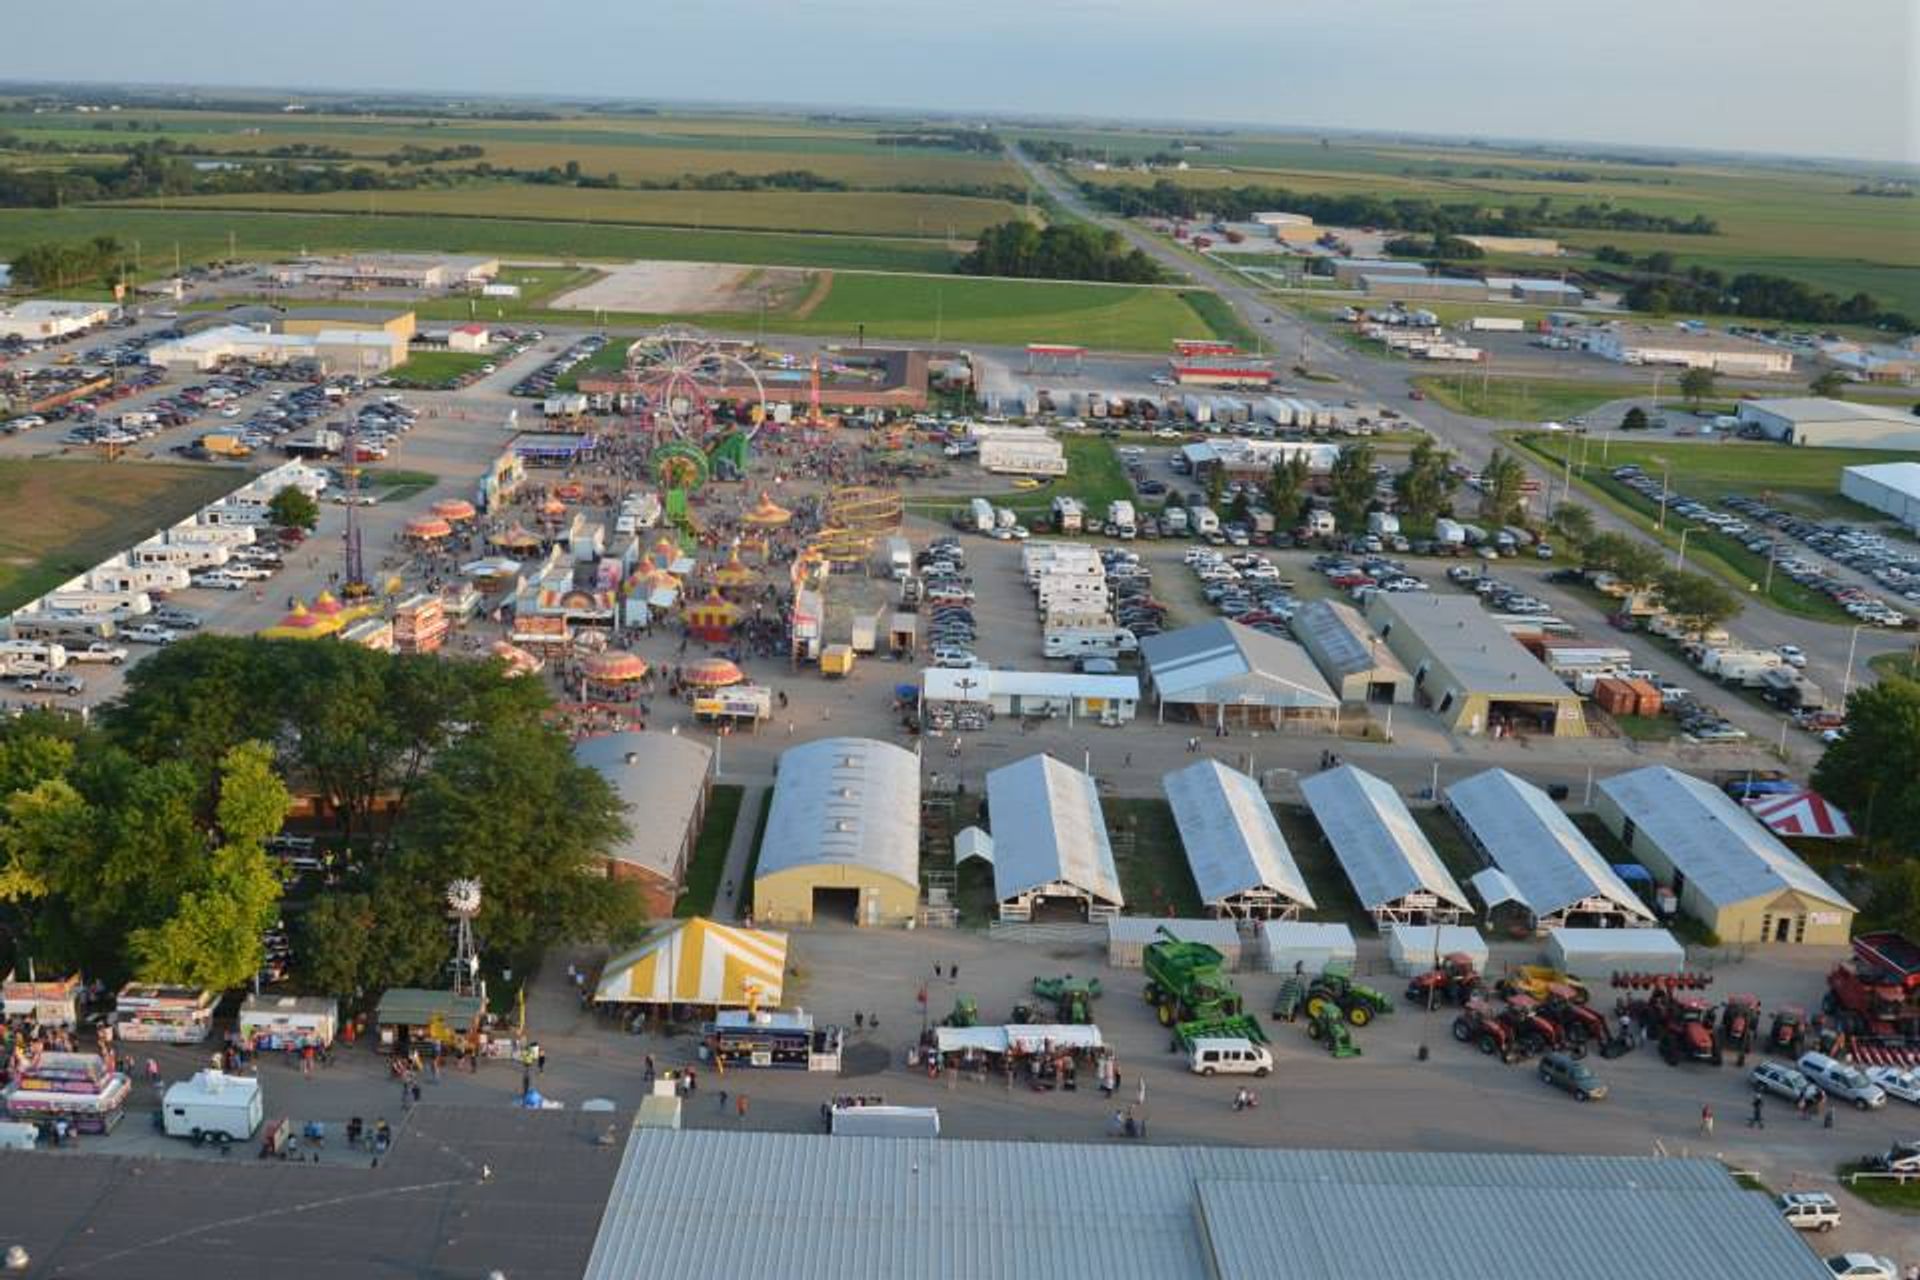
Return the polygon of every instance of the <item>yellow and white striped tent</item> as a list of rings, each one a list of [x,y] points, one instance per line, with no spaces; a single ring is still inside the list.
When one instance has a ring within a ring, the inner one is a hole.
[[[777,1008],[781,1002],[787,947],[786,933],[733,927],[695,916],[655,931],[635,949],[608,962],[595,993],[595,1002],[617,1004],[679,1004],[720,1007]]]

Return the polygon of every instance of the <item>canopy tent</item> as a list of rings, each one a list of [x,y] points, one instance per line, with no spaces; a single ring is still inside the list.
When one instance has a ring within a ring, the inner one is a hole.
[[[580,661],[582,673],[588,681],[600,684],[625,684],[643,679],[649,671],[648,663],[637,654],[618,649],[586,654]]]
[[[727,659],[714,657],[699,660],[685,668],[681,677],[684,682],[695,687],[716,688],[741,683],[746,678],[737,665]]]
[[[727,639],[742,617],[741,609],[715,592],[687,609],[686,621],[689,634],[698,639],[717,642]]]
[[[732,591],[747,590],[759,584],[760,573],[740,562],[737,547],[729,558],[713,575],[714,582],[721,590]]]
[[[1678,973],[1686,967],[1685,949],[1667,930],[1656,928],[1632,929],[1604,928],[1559,928],[1549,930],[1544,953],[1549,964],[1562,971],[1582,977],[1591,982],[1603,980],[1613,971],[1622,970],[1645,973]]]
[[[446,538],[452,534],[452,525],[445,519],[432,515],[410,519],[405,526],[405,535],[409,538],[421,541],[432,541]]]
[[[474,519],[477,513],[473,504],[465,499],[457,498],[446,498],[434,502],[430,509],[433,515],[448,522],[462,522]]]
[[[1744,802],[1750,813],[1777,835],[1823,838],[1850,838],[1853,834],[1850,823],[1842,812],[1813,790],[1797,790],[1791,792],[1759,796]]]
[[[489,541],[493,546],[504,549],[529,550],[537,550],[545,540],[540,535],[522,525],[517,524],[490,536]]]
[[[493,556],[471,561],[460,566],[460,572],[468,577],[500,578],[512,576],[520,572],[520,563],[512,558],[501,556]]]
[[[758,503],[741,517],[744,523],[757,527],[774,527],[786,525],[792,518],[792,512],[774,502],[766,491],[762,491]]]
[[[544,668],[544,660],[505,640],[495,641],[491,648],[491,654],[507,663],[509,676],[524,676],[536,674]]]
[[[275,625],[262,629],[258,634],[264,638],[318,638],[332,634],[339,629],[340,624],[337,617],[315,613],[302,603],[296,602],[292,610]]]
[[[697,916],[657,930],[633,950],[608,962],[595,992],[595,1002],[611,1004],[678,1004],[719,1007],[772,1008],[781,1004],[787,952],[786,933],[731,927]]]
[[[1092,1025],[1047,1024],[1023,1024],[1005,1026],[939,1027],[935,1029],[936,1051],[942,1055],[970,1051],[991,1054],[1021,1053],[1028,1054],[1047,1050],[1090,1051],[1101,1048],[1104,1042],[1098,1027]]]

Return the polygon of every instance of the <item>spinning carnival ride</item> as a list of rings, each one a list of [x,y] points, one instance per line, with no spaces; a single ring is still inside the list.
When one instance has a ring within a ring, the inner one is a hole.
[[[665,329],[634,342],[628,350],[625,373],[626,390],[637,400],[639,427],[651,438],[650,471],[663,492],[666,519],[683,527],[689,526],[688,497],[718,471],[733,479],[745,476],[751,441],[769,418],[762,380],[752,365],[728,347],[689,329]]]

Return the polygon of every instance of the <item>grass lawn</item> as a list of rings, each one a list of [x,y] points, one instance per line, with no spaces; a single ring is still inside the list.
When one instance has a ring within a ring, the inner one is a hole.
[[[1212,330],[1213,336],[1232,341],[1243,351],[1253,351],[1262,347],[1260,336],[1248,326],[1225,300],[1212,291],[1187,291],[1180,295]]]
[[[1534,422],[1583,414],[1607,402],[1644,394],[1637,383],[1513,378],[1483,378],[1478,374],[1422,376],[1413,380],[1433,401],[1457,413],[1501,420]]]
[[[1346,924],[1358,931],[1372,932],[1373,920],[1355,895],[1351,884],[1314,818],[1304,806],[1274,804],[1273,809],[1279,826],[1316,906],[1309,916],[1316,921]]]
[[[1109,501],[1132,496],[1132,486],[1110,442],[1097,437],[1072,434],[1061,439],[1068,466],[1067,474],[1033,489],[1018,489],[985,496],[996,506],[1003,506],[1015,512],[1030,527],[1049,516],[1053,497],[1063,495],[1078,497],[1091,513],[1101,514]],[[909,501],[908,508],[918,514],[944,516],[968,500],[959,496]]]
[[[556,382],[556,391],[572,391],[577,389],[580,379],[622,369],[625,364],[630,343],[626,341],[610,341],[564,374]]]
[[[10,610],[40,595],[238,487],[249,473],[234,468],[75,460],[0,460],[0,610]]]
[[[1669,716],[1616,715],[1612,718],[1625,737],[1637,742],[1666,742],[1682,736],[1677,722]]]
[[[1014,345],[1032,342],[1060,342],[1107,350],[1166,351],[1174,338],[1208,335],[1212,328],[1189,301],[1194,291],[1068,282],[844,273],[835,276],[830,293],[804,318],[768,315],[768,328],[791,332],[853,335],[862,324],[870,340],[877,337],[938,342],[976,342]],[[752,329],[759,317],[736,317],[736,328]]]
[[[533,266],[504,263],[496,277],[496,283],[516,285],[521,289],[519,298],[506,300],[528,306],[541,304],[558,295],[589,284],[603,274],[587,267],[561,267]],[[494,302],[503,300],[489,299]]]
[[[414,470],[398,469],[389,470],[363,466],[361,470],[362,483],[377,491],[381,501],[403,501],[429,490],[439,482],[439,477],[433,473]]]
[[[1474,851],[1457,825],[1444,811],[1434,808],[1412,810],[1416,822],[1436,851],[1449,872],[1463,887],[1470,877],[1485,866],[1486,862]]]
[[[682,891],[674,907],[675,917],[712,916],[744,791],[742,786],[735,784],[716,784],[712,787],[703,824],[687,869]],[[632,815],[631,821],[645,821],[645,815]]]
[[[1887,653],[1875,655],[1868,660],[1868,665],[1875,674],[1882,678],[1897,676],[1912,680],[1920,680],[1920,660],[1912,653]]]
[[[451,387],[463,376],[479,369],[491,360],[490,355],[464,352],[423,351],[411,355],[405,362],[390,371],[396,385],[429,389],[443,389]]]
[[[1862,1200],[1881,1208],[1907,1213],[1920,1213],[1920,1180],[1910,1179],[1902,1183],[1883,1178],[1863,1178],[1857,1181],[1849,1181],[1849,1175],[1863,1168],[1857,1161],[1838,1166],[1837,1172],[1844,1187]]]
[[[1202,906],[1169,803],[1162,799],[1107,799],[1102,800],[1110,831],[1133,832],[1133,852],[1124,854],[1125,838],[1117,840],[1116,865],[1129,912],[1157,916],[1197,917],[1202,914]]]
[[[769,820],[773,801],[772,789],[767,787],[762,794],[748,864],[741,883],[743,892],[750,892],[757,870],[765,834]]]

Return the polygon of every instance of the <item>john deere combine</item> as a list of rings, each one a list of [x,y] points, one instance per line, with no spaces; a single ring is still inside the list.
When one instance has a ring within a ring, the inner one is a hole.
[[[1050,1003],[1055,1011],[1054,1022],[1061,1024],[1087,1025],[1093,1023],[1092,1002],[1101,995],[1101,984],[1097,978],[1079,980],[1070,975],[1059,978],[1033,978],[1032,993],[1037,999]]]
[[[1159,1022],[1173,1031],[1177,1047],[1188,1048],[1195,1039],[1206,1037],[1242,1038],[1261,1044],[1268,1039],[1257,1018],[1245,1012],[1243,998],[1224,974],[1225,955],[1207,944],[1182,941],[1163,926],[1157,930],[1160,939],[1147,945],[1144,956],[1146,1002],[1155,1006]]]

